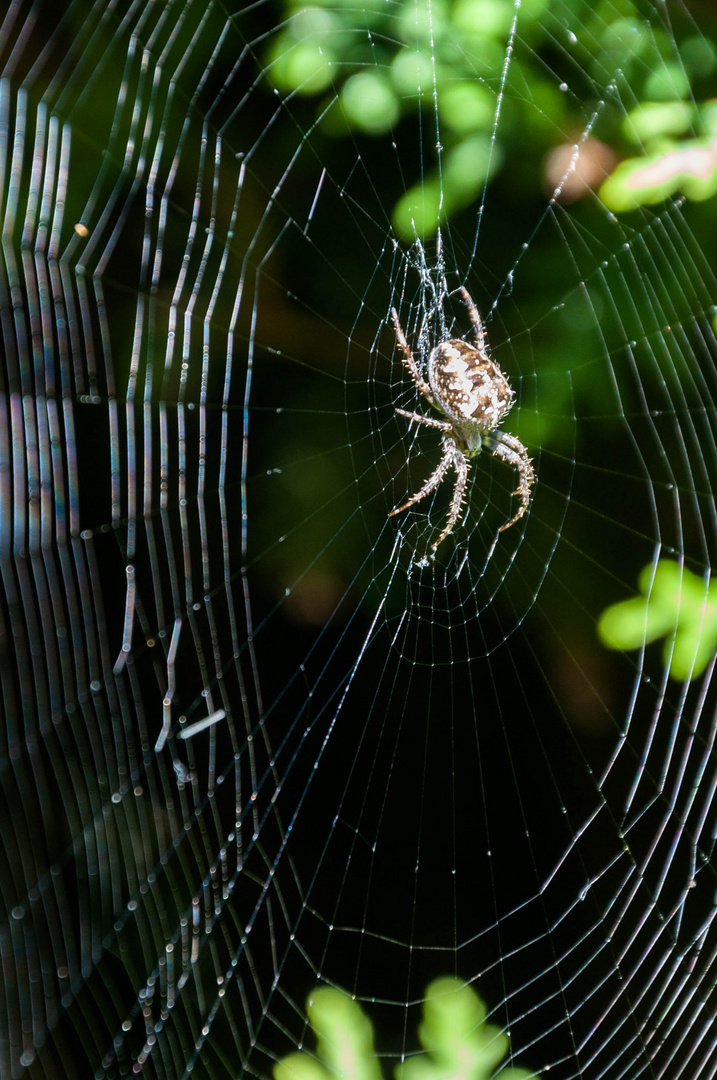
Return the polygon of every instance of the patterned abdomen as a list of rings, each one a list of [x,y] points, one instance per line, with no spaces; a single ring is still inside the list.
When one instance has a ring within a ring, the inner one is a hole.
[[[463,340],[449,339],[441,343],[431,352],[428,363],[428,380],[437,401],[448,417],[464,422],[469,422],[486,431],[496,428],[513,404],[513,391],[497,366],[484,354]]]

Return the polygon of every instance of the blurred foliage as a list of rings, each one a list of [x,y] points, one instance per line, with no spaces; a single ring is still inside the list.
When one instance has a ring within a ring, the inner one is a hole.
[[[716,101],[698,108],[692,104],[702,82],[716,72],[717,56],[714,43],[690,30],[680,42],[677,56],[672,37],[640,12],[640,5],[629,0],[596,2],[589,11],[581,0],[564,0],[553,16],[553,0],[523,0],[518,10],[512,0],[408,0],[394,4],[370,0],[359,9],[343,0],[326,0],[308,5],[299,0],[285,0],[285,23],[272,41],[266,60],[269,77],[280,92],[318,98],[317,115],[321,129],[331,135],[386,136],[410,115],[418,115],[440,135],[432,165],[424,152],[420,177],[405,177],[405,189],[392,210],[392,224],[400,239],[433,235],[442,221],[477,200],[485,184],[509,163],[519,165],[567,139],[565,133],[585,129],[584,86],[576,98],[570,91],[577,63],[584,79],[603,84],[606,70],[620,73],[615,94],[626,86],[639,103],[622,123],[616,109],[601,109],[599,136],[622,156],[637,144],[640,156],[626,158],[604,184],[600,193],[609,209],[622,211],[662,200],[680,187],[690,198],[703,199],[717,191]],[[510,63],[506,68],[506,47],[519,9],[519,25]],[[608,169],[584,188],[583,194],[602,180]]]
[[[496,1027],[486,1023],[486,1007],[476,993],[456,979],[448,977],[435,980],[428,987],[425,1000],[423,1021],[419,1027],[419,1039],[425,1053],[410,1057],[394,1069],[395,1080],[487,1080],[509,1050],[509,1038]],[[380,1080],[382,1074],[375,1051],[371,1023],[358,1004],[346,994],[328,987],[319,989],[307,1002],[307,1012],[317,1040],[316,1054],[294,1053],[279,1061],[273,1070],[275,1080],[332,1080],[339,1077],[348,1080]],[[534,1074],[524,1069],[508,1067],[501,1072],[503,1080],[526,1080]]]
[[[610,606],[602,614],[598,623],[599,636],[605,645],[613,649],[635,649],[660,638],[665,638],[664,659],[673,678],[680,680],[697,678],[705,669],[717,649],[717,589],[675,561],[663,560],[654,568],[648,564],[641,573],[638,584],[641,595]]]
[[[625,212],[642,205],[655,204],[680,191],[691,200],[705,200],[717,193],[717,100],[711,99],[699,108],[686,101],[648,102],[631,111],[623,123],[624,136],[642,147],[642,154],[623,160],[600,188],[600,195],[608,208],[616,212]],[[695,129],[702,133],[696,137],[689,135]]]
[[[562,641],[579,642],[606,663],[593,677],[602,701],[615,694],[608,655],[595,647],[595,619],[606,606],[605,576],[587,569],[583,554],[625,583],[624,596],[651,554],[645,476],[685,465],[685,447],[662,430],[678,405],[703,411],[698,372],[713,344],[707,329],[717,314],[701,258],[717,245],[717,215],[708,199],[715,177],[708,158],[717,139],[717,8],[702,7],[699,27],[680,6],[665,29],[664,8],[650,0],[523,0],[371,0],[357,7],[340,0],[281,0],[284,20],[266,42],[262,63],[273,90],[284,96],[343,195],[344,176],[384,242],[386,209],[410,271],[403,285],[406,335],[420,363],[434,342],[430,307],[417,284],[435,276],[435,236],[442,224],[449,285],[465,281],[484,317],[492,352],[519,395],[509,428],[529,449],[538,469],[531,545],[524,545],[523,559],[550,560],[549,537],[569,527],[573,557],[564,545],[541,587],[541,603],[556,631],[554,644],[543,635],[541,645],[560,654]],[[421,483],[435,466],[439,442],[424,435],[412,451],[392,415],[399,386],[408,389],[390,324],[380,327],[391,302],[374,267],[375,249],[361,234],[337,229],[341,217],[323,184],[324,215],[311,220],[316,250],[332,255],[309,273],[300,257],[302,295],[340,330],[350,328],[353,349],[348,398],[338,401],[322,376],[304,389],[306,413],[321,407],[331,447],[346,446],[347,462],[333,456],[315,493],[304,478],[320,452],[308,445],[314,429],[286,410],[281,419],[286,449],[275,496],[264,506],[267,536],[289,537],[265,558],[267,583],[295,621],[319,627],[324,609],[315,598],[372,595],[356,573],[361,530],[343,527],[359,509],[369,537],[392,541],[395,526],[386,519],[405,468]],[[491,517],[475,528],[485,508],[505,497],[509,482],[487,457],[476,463],[468,516],[439,556],[441,567],[469,543],[474,560],[492,540]],[[330,373],[343,355],[338,341],[301,330],[280,343],[283,354],[295,356]],[[448,492],[439,492],[434,507],[417,508],[406,550],[433,539],[445,518]],[[678,621],[676,600],[662,635],[669,640],[672,675],[691,668],[679,660],[689,627],[683,600]],[[642,207],[681,192],[692,199],[675,221],[667,204],[663,230]],[[475,208],[487,183],[491,186],[475,255],[466,274],[466,252],[476,234]],[[646,639],[644,621],[622,646],[614,634],[610,648],[638,648]],[[377,412],[370,442],[362,437],[367,406]],[[495,599],[515,609],[516,580]],[[356,295],[365,296],[367,280],[373,290],[356,323]],[[690,518],[681,542],[688,551],[696,531]],[[351,437],[331,426],[345,416]],[[447,315],[466,325],[448,298]],[[301,576],[317,550],[322,561]],[[651,606],[660,592],[659,576],[650,593]],[[706,631],[698,637],[700,651],[710,644]],[[676,229],[681,244],[675,251],[669,230]],[[653,451],[655,429],[666,447]],[[546,214],[547,198],[561,205]],[[374,461],[384,470],[377,485]]]

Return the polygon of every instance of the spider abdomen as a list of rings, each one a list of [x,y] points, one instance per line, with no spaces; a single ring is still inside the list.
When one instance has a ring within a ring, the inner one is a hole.
[[[499,368],[483,353],[466,342],[458,339],[450,339],[440,343],[431,353],[428,362],[428,380],[437,402],[448,418],[461,424],[467,423],[485,431],[496,427],[512,406],[514,393]]]

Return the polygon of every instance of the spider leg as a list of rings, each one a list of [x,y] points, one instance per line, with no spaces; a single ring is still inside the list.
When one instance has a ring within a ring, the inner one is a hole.
[[[521,505],[512,519],[502,526],[498,531],[504,531],[521,518],[527,510],[530,500],[530,491],[535,479],[535,473],[526,449],[517,437],[508,433],[496,430],[484,437],[484,444],[492,450],[493,455],[512,465],[518,469],[519,477],[519,482],[514,494],[519,495],[521,499]]]
[[[431,404],[436,405],[436,401],[429,385],[423,378],[420,373],[410,348],[407,342],[399,321],[395,307],[391,313],[398,345],[403,354],[403,361],[419,391],[424,395]]]
[[[420,490],[413,495],[401,506],[390,512],[388,516],[393,516],[420,501],[439,485],[448,471],[453,468],[457,474],[457,478],[445,527],[432,547],[434,551],[438,546],[451,532],[459,517],[467,483],[469,465],[468,461],[458,448],[452,438],[445,436],[443,455],[439,464]]]
[[[442,421],[413,412],[410,412],[396,407],[395,412],[409,419],[449,433],[452,429],[452,425],[446,421]]]
[[[451,439],[445,437],[443,455],[439,464],[420,490],[410,497],[406,503],[390,512],[388,516],[394,516],[416,503],[420,501],[439,485],[446,473],[450,469],[454,462],[455,445]]]
[[[450,444],[451,452],[451,463],[457,475],[446,524],[438,538],[432,545],[434,552],[439,545],[451,532],[459,518],[467,484],[469,468],[469,461],[460,451],[452,440],[445,440]]]
[[[461,286],[458,291],[459,291],[468,309],[468,313],[475,330],[478,351],[487,356],[487,343],[481,317],[470,295],[465,287]]]

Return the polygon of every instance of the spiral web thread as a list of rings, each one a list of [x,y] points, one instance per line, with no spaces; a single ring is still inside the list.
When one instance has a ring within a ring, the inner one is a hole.
[[[429,979],[450,972],[477,987],[523,1068],[562,1079],[715,1076],[714,669],[680,684],[650,647],[620,656],[606,681],[570,624],[587,603],[577,578],[593,581],[595,605],[634,589],[633,562],[690,561],[708,582],[715,539],[715,281],[679,197],[623,222],[599,206],[588,228],[559,199],[571,166],[497,266],[488,261],[492,190],[486,182],[469,234],[447,222],[438,245],[396,241],[386,192],[356,139],[335,158],[318,109],[271,86],[271,43],[288,23],[276,7],[76,2],[64,8],[15,4],[4,15],[0,88],[3,378],[0,405],[0,673],[3,695],[0,1075],[11,1077],[268,1077],[277,1060],[307,1041],[306,995],[326,981],[364,1001],[387,1059],[415,1051],[417,1014]],[[427,557],[449,493],[398,522],[386,515],[429,465],[431,437],[396,421],[395,406],[424,409],[401,369],[389,316],[394,305],[418,359],[440,336],[468,334],[454,291],[475,282],[492,350],[520,396],[513,434],[532,418],[558,417],[560,438],[526,428],[538,478],[529,514],[497,541],[514,479],[507,466],[478,463],[455,552],[444,562]],[[571,70],[589,84],[572,164],[578,160],[604,110],[632,108],[627,46],[598,84],[576,54]],[[496,76],[490,145],[496,156],[511,73],[534,54],[515,3]],[[564,257],[550,307],[531,309],[529,290],[551,228]],[[563,340],[583,324],[594,335],[564,371],[533,364],[533,342]],[[413,126],[397,129],[386,157],[394,181],[418,154],[427,177],[430,152]],[[550,34],[570,30],[580,44],[592,6],[545,7]],[[567,704],[600,722],[596,743],[579,730]],[[420,119],[441,131],[437,83]],[[672,33],[661,4],[645,5],[649,24]],[[601,564],[593,540],[597,532],[616,558]],[[607,407],[591,415],[584,402],[593,391]]]

